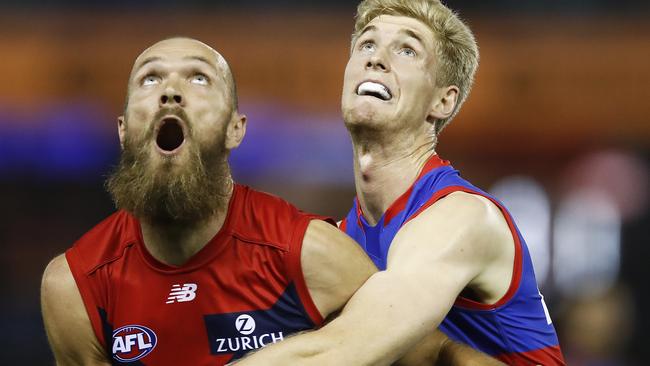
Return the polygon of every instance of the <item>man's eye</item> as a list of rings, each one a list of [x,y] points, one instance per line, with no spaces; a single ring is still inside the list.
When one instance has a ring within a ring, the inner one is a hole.
[[[193,76],[190,81],[191,83],[199,85],[207,85],[209,84],[209,80],[206,75],[198,74],[194,76]]]
[[[370,42],[365,42],[360,46],[360,50],[367,52],[374,52],[376,47],[374,43]]]
[[[409,48],[403,48],[397,53],[408,57],[415,57],[417,54],[413,49]]]
[[[152,75],[147,75],[149,76],[145,76],[142,80],[142,86],[148,86],[155,85],[160,83],[160,78],[156,76]]]

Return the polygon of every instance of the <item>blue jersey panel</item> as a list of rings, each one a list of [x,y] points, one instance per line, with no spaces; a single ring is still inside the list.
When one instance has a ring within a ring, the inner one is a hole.
[[[504,298],[492,305],[481,304],[459,297],[439,328],[454,340],[466,343],[488,354],[500,357],[504,360],[516,360],[508,355],[523,354],[522,359],[538,361],[542,364],[563,364],[557,337],[541,295],[538,290],[529,251],[524,240],[507,210],[498,200],[469,183],[447,162],[433,156],[427,163],[412,187],[389,208],[375,226],[369,225],[365,219],[356,199],[344,222],[344,230],[363,248],[380,270],[386,269],[388,252],[395,236],[403,225],[439,199],[455,191],[463,191],[483,196],[489,199],[500,208],[511,230],[515,244],[515,261],[511,286]],[[526,364],[527,361],[511,361],[517,364]],[[553,354],[547,358],[544,353]]]

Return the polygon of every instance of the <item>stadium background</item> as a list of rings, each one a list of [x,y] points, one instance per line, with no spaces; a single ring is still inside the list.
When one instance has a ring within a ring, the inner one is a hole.
[[[176,35],[196,37],[215,47],[229,60],[238,83],[241,111],[249,116],[248,133],[242,146],[231,155],[236,180],[279,195],[306,210],[342,217],[354,197],[350,143],[338,110],[342,80],[357,1],[186,1],[181,4],[170,1],[47,1],[0,2],[0,249],[0,364],[43,365],[52,363],[40,317],[38,294],[41,273],[47,262],[114,209],[102,182],[119,155],[114,117],[121,113],[129,70],[139,51],[161,38]],[[509,205],[532,247],[538,278],[571,365],[641,365],[650,357],[647,335],[649,299],[646,282],[650,274],[650,210],[648,206],[650,146],[650,5],[645,1],[570,0],[566,1],[447,1],[448,5],[459,12],[475,31],[482,55],[474,90],[460,114],[442,134],[438,152],[477,185],[495,193]]]

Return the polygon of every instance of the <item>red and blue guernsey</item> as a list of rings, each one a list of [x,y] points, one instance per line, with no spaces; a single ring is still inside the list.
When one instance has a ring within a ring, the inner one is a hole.
[[[184,265],[177,267],[163,264],[150,255],[144,246],[138,220],[124,211],[118,211],[86,234],[66,252],[67,261],[80,292],[95,333],[114,365],[222,365],[239,358],[250,351],[281,340],[292,333],[313,328],[321,324],[323,319],[310,297],[300,266],[300,256],[303,237],[310,220],[320,217],[305,214],[278,198],[240,185],[235,185],[225,222],[217,235]]]
[[[361,245],[380,270],[385,270],[389,248],[394,237],[403,225],[440,199],[453,192],[462,191],[483,196],[489,199],[500,208],[513,235],[515,246],[515,255],[513,275],[507,294],[495,304],[487,305],[459,296],[439,328],[453,340],[465,343],[510,365],[565,365],[557,337],[545,304],[537,286],[530,256],[525,242],[509,213],[499,201],[462,179],[459,174],[449,163],[434,155],[427,162],[413,185],[388,208],[377,225],[371,226],[366,221],[356,199],[353,207],[341,224],[341,228]]]

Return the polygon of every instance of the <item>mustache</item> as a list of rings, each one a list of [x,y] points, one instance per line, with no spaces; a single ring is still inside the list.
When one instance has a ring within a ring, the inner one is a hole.
[[[156,112],[153,118],[154,123],[166,116],[173,115],[179,118],[188,124],[189,118],[187,114],[183,108],[176,106],[177,107],[166,108],[162,108]]]
[[[188,135],[192,135],[192,125],[190,121],[189,117],[183,108],[175,106],[177,107],[166,108],[162,108],[156,112],[152,118],[144,135],[144,140],[148,140],[154,138],[155,129],[158,121],[160,121],[164,117],[173,116],[177,117],[183,121],[187,129]]]

